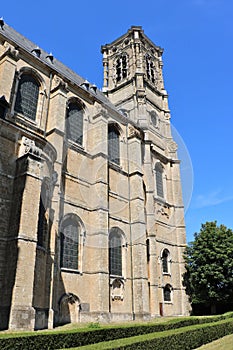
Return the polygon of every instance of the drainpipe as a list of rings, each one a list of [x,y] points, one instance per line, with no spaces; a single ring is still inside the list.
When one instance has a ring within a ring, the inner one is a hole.
[[[130,197],[131,199],[130,180],[130,174],[129,155],[128,135],[128,124],[127,122],[126,129],[127,149],[127,165],[128,185],[128,198],[129,214],[129,218],[130,238],[130,253],[131,273],[131,286],[132,306],[132,313],[133,321],[135,320],[135,316],[134,299],[134,286],[133,275],[134,277],[133,270],[133,242],[132,231],[131,212],[131,204]]]
[[[48,121],[49,108],[50,104],[50,98],[51,90],[53,75],[52,71],[50,74],[50,80],[48,94],[48,100],[46,112],[45,126],[44,131],[44,138],[46,135],[46,133]]]

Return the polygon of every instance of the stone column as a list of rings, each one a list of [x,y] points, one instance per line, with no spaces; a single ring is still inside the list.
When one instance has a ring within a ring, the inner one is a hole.
[[[12,218],[10,228],[10,233],[17,242],[17,253],[15,279],[12,296],[12,304],[10,314],[9,329],[34,329],[35,319],[35,310],[32,305],[33,299],[34,280],[37,239],[37,231],[41,183],[40,178],[42,163],[36,147],[17,160],[17,171],[14,186],[14,199],[12,207]]]
[[[91,296],[90,305],[90,312],[96,315],[99,320],[108,320],[109,310],[109,279],[108,256],[108,175],[108,145],[107,141],[108,137],[108,118],[107,111],[100,107],[96,107],[96,113],[92,119],[93,121],[88,130],[88,147],[92,156],[91,165],[91,169],[89,168],[87,176],[92,184],[90,189],[89,200],[91,211],[89,214],[89,228],[86,239],[85,248],[87,256],[86,265],[87,270],[83,271],[89,281],[90,288],[93,292]]]
[[[57,157],[53,166],[53,187],[54,185],[53,194],[51,200],[51,209],[53,212],[53,221],[51,229],[50,246],[51,269],[50,274],[50,284],[49,307],[48,329],[52,329],[58,315],[58,292],[60,274],[59,273],[59,263],[60,259],[59,250],[59,240],[58,236],[59,232],[59,224],[60,220],[63,215],[62,209],[63,193],[62,175],[63,163],[65,161],[66,155],[64,152],[65,119],[67,98],[67,86],[61,79],[55,76],[53,79],[52,90],[50,96],[47,129],[47,139],[54,147],[57,153]]]
[[[128,137],[129,174],[130,194],[130,215],[131,237],[130,246],[131,244],[132,264],[132,273],[133,285],[134,311],[136,318],[149,318],[149,298],[148,279],[147,258],[146,235],[146,227],[144,205],[144,195],[142,174],[141,143],[141,134],[135,129],[130,127]]]

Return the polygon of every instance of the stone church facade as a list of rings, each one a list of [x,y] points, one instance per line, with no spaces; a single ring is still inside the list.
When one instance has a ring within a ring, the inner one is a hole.
[[[182,283],[184,265],[182,256],[185,245],[185,227],[177,146],[172,137],[167,93],[164,87],[162,71],[162,49],[154,44],[144,33],[141,27],[133,26],[120,38],[102,47],[104,74],[104,82],[102,91],[79,76],[49,54],[18,33],[1,19],[0,24],[0,265],[0,329],[40,329],[70,322],[102,322],[135,320],[145,320],[159,316],[188,315],[188,302]]]

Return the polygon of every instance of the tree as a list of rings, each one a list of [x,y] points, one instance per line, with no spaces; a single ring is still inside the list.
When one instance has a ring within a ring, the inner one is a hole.
[[[202,224],[200,232],[194,234],[194,241],[187,246],[184,257],[186,264],[186,272],[184,275],[184,284],[186,287],[186,292],[189,296],[192,304],[205,304],[205,306],[210,306],[213,313],[217,305],[224,305],[226,310],[226,305],[233,302],[233,231],[225,226],[223,225],[217,226],[217,221]]]

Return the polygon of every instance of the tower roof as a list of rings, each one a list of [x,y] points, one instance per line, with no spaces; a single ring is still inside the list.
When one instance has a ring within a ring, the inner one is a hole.
[[[144,33],[144,31],[142,28],[142,26],[131,26],[131,28],[124,34],[112,42],[101,46],[101,53],[102,53],[107,49],[116,45],[126,40],[128,39],[126,38],[132,37],[137,40],[141,40],[144,43],[152,47],[162,55],[163,51],[163,48],[154,44]]]

